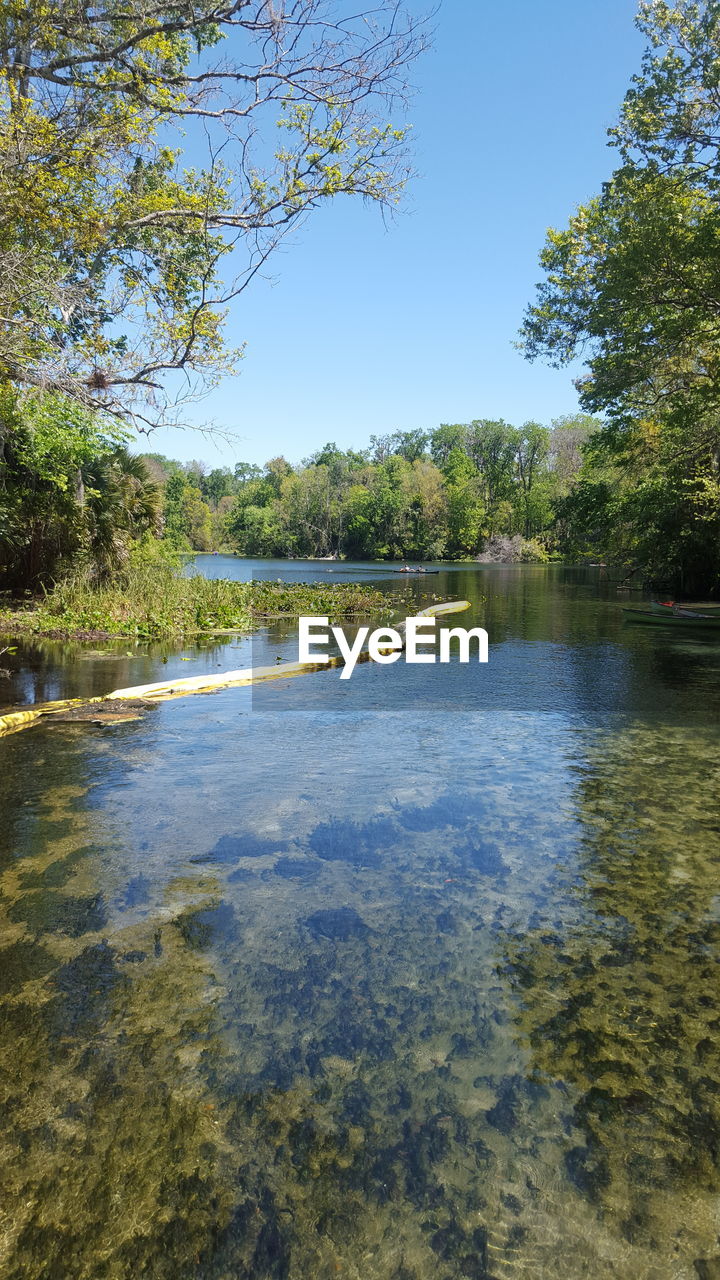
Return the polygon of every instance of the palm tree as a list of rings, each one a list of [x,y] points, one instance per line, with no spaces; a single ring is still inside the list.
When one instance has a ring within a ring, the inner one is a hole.
[[[162,507],[160,490],[150,477],[146,464],[140,457],[130,454],[125,447],[121,446],[101,456],[87,469],[83,477],[84,492],[81,500],[86,509],[89,554],[98,575],[103,578],[127,565],[132,541],[147,533],[159,531]]]

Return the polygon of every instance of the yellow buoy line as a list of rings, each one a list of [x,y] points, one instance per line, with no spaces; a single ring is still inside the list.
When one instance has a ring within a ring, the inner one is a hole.
[[[207,693],[233,687],[240,687],[278,679],[287,679],[344,665],[343,655],[333,655],[323,661],[283,663],[271,666],[250,668],[224,672],[217,675],[204,675],[151,683],[117,690],[94,698],[75,698],[49,702],[0,716],[0,737],[28,727],[44,716],[66,711],[76,707],[132,700],[157,702],[199,693]],[[415,616],[443,616],[464,611],[470,607],[469,601],[451,601],[431,606],[418,612]],[[369,652],[365,649],[356,660],[363,662],[371,660]],[[395,628],[402,633],[405,624],[401,623]]]

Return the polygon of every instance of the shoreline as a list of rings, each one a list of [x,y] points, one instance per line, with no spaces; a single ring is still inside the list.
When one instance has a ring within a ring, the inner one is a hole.
[[[219,635],[250,634],[268,621],[297,618],[302,614],[332,615],[335,619],[384,615],[397,603],[397,597],[360,583],[287,583],[272,581],[235,582],[229,579],[184,578],[173,574],[152,583],[149,591],[147,583],[110,584],[99,588],[69,589],[62,583],[41,603],[0,607],[0,639],[14,641],[50,640],[84,642],[122,641],[148,643],[163,641],[182,643],[193,637]]]

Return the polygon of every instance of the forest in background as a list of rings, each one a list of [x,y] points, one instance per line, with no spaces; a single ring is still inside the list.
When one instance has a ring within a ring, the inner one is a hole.
[[[60,396],[27,397],[21,414],[13,414],[13,399],[0,395],[0,411],[10,425],[2,441],[3,465],[0,490],[0,587],[15,593],[46,588],[72,575],[92,585],[123,576],[133,565],[171,558],[179,552],[223,550],[258,557],[340,556],[351,559],[494,560],[527,562],[609,560],[665,586],[682,587],[682,570],[694,552],[706,590],[712,588],[718,565],[712,522],[698,517],[694,493],[665,474],[659,486],[650,472],[629,483],[625,459],[613,457],[611,427],[586,413],[561,417],[546,426],[530,421],[520,427],[492,419],[371,436],[367,448],[341,450],[331,442],[295,466],[278,456],[261,466],[244,463],[214,468],[199,460],[182,463],[158,453],[135,454],[129,432]]]
[[[341,450],[331,442],[294,467],[283,457],[272,458],[262,467],[245,464],[210,469],[200,461],[182,465],[156,453],[141,458],[162,496],[161,531],[165,541],[177,549],[205,551],[227,549],[254,556],[341,556],[353,559],[468,559],[486,552],[514,559],[541,561],[564,551],[562,505],[582,474],[583,446],[601,423],[583,415],[556,420],[549,428],[530,421],[518,429],[501,420],[478,419],[468,424],[444,424],[433,431],[412,430],[372,436],[365,450]]]
[[[546,426],[481,421],[375,438],[359,453],[327,446],[298,467],[274,458],[263,468],[205,468],[137,454],[137,433],[178,420],[184,394],[192,399],[238,366],[222,341],[226,311],[301,219],[342,195],[394,208],[409,174],[403,102],[408,69],[427,42],[427,27],[389,0],[376,0],[371,28],[361,11],[339,32],[317,0],[279,16],[260,0],[236,8],[181,4],[148,24],[142,2],[67,9],[30,2],[5,8],[0,29],[0,591],[35,592],[73,573],[93,584],[124,573],[132,559],[174,549],[232,548],[246,554],[425,558],[493,555],[500,539],[522,558],[604,559],[682,594],[718,593],[720,576],[720,5],[716,0],[647,0],[637,18],[647,48],[608,140],[618,163],[596,198],[577,208],[564,229],[550,230],[540,259],[544,275],[521,329],[520,349],[559,368],[581,359],[580,417]],[[191,122],[202,122],[208,144],[204,165],[185,168],[182,141]]]
[[[720,588],[720,85],[720,4],[715,0],[651,0],[640,5],[637,24],[647,43],[642,64],[623,101],[617,125],[607,132],[616,164],[597,197],[575,209],[565,228],[549,230],[541,258],[543,277],[521,330],[521,345],[528,359],[540,358],[559,369],[581,358],[585,371],[576,384],[584,411],[602,416],[606,424],[587,448],[585,472],[570,504],[571,524],[580,538],[592,538],[608,558],[635,564],[683,594],[717,593]]]

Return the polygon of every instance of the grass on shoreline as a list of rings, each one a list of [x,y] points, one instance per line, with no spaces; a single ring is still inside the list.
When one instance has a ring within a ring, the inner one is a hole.
[[[119,582],[92,586],[81,579],[63,581],[44,597],[22,605],[0,607],[0,634],[17,637],[86,638],[98,639],[116,636],[146,640],[164,639],[223,630],[251,630],[264,619],[313,614],[330,616],[331,620],[356,615],[387,615],[390,602],[388,595],[362,584],[311,584],[252,581],[245,583],[223,579],[212,580],[199,575],[183,577],[169,565],[157,564],[132,567]]]

